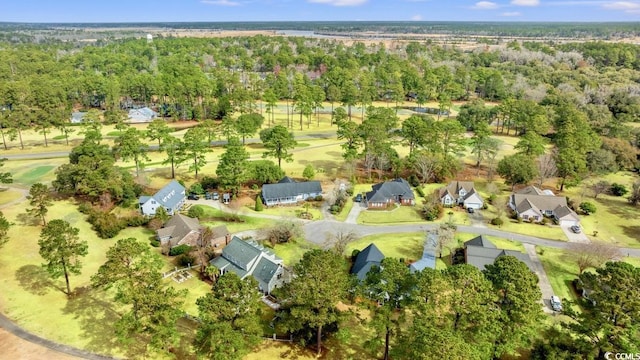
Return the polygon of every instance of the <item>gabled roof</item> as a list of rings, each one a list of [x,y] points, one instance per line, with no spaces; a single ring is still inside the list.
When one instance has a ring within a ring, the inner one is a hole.
[[[280,183],[294,183],[296,182],[293,178],[286,176],[284,177],[279,181],[277,182]]]
[[[540,211],[552,211],[559,206],[567,206],[566,198],[562,196],[537,195],[514,193],[512,196],[516,209],[518,213],[525,211],[531,208],[537,209]],[[523,204],[524,201],[529,202]]]
[[[496,248],[496,246],[491,242],[483,235],[481,235],[464,242],[465,247],[470,245],[473,246],[477,246],[487,248]]]
[[[372,191],[366,194],[366,198],[368,202],[386,202],[390,199],[397,200],[397,196],[402,196],[402,199],[414,199],[414,195],[408,182],[400,177],[396,179],[376,184],[372,186]]]
[[[535,272],[534,268],[528,255],[518,251],[498,249],[496,246],[481,235],[470,240],[464,243],[467,264],[473,265],[480,270],[484,270],[486,265],[493,264],[498,257],[505,256],[513,256],[525,263],[530,270]]]
[[[171,246],[175,246],[180,240],[193,231],[198,232],[202,230],[198,219],[189,217],[181,214],[176,214],[169,219],[165,224],[163,228],[157,230],[157,235],[160,239],[168,237]]]
[[[232,263],[236,266],[246,271],[249,270],[249,266],[251,262],[257,259],[260,254],[260,250],[247,242],[242,240],[235,236],[234,236],[230,243],[223,249],[222,257]]]
[[[262,188],[262,196],[265,200],[270,199],[277,199],[291,197],[295,197],[302,194],[321,193],[322,189],[319,181],[295,182],[290,178],[286,177],[275,184],[264,184]]]
[[[440,189],[440,198],[444,197],[447,193],[455,199],[458,199],[460,189],[464,189],[468,193],[474,190],[474,183],[469,181],[452,181],[445,187]]]
[[[185,188],[179,183],[175,180],[172,181],[153,195],[153,197],[156,201],[162,205],[167,208],[174,208],[178,203],[184,199],[185,195]]]
[[[471,190],[467,192],[463,199],[465,201],[473,197],[477,198],[481,203],[483,201],[481,196],[480,195],[475,189],[476,188],[472,188]]]
[[[555,209],[554,210],[554,214],[557,219],[560,220],[564,218],[570,218],[577,221],[579,220],[579,218],[577,214],[567,206],[559,206]]]
[[[143,196],[140,196],[139,200],[139,204],[143,204],[150,200],[151,198],[152,200],[152,196],[147,196],[141,195]]]
[[[548,193],[546,193],[542,190],[539,188],[535,186],[528,186],[524,188],[514,192],[515,194],[532,195],[539,195],[548,196]],[[553,196],[553,194],[550,195]]]
[[[145,117],[151,118],[157,116],[158,114],[154,111],[151,109],[147,107],[143,107],[143,108],[129,110],[128,116],[131,117],[136,115],[139,114]]]
[[[252,274],[259,282],[263,282],[264,284],[268,284],[271,280],[275,274],[279,267],[279,264],[273,262],[265,257],[261,257],[256,266]]]
[[[211,231],[214,239],[217,238],[225,236],[230,233],[229,232],[229,231],[225,225],[221,225],[216,227],[211,228]]]
[[[363,280],[366,278],[366,274],[368,273],[372,266],[380,266],[380,264],[385,257],[373,242],[360,252],[356,257],[354,264],[352,268],[351,273],[355,274],[359,280]]]

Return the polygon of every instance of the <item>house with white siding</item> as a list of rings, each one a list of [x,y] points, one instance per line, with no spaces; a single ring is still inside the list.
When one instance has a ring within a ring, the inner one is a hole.
[[[154,216],[159,207],[164,207],[168,215],[174,216],[182,207],[186,199],[186,191],[184,187],[174,179],[172,181],[153,195],[151,196],[141,196],[138,202],[142,214],[146,216]]]

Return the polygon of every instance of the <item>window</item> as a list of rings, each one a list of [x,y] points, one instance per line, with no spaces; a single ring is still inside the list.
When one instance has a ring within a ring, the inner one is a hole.
[[[530,215],[525,215],[527,214],[523,215],[522,216],[523,220],[528,220],[529,216]]]

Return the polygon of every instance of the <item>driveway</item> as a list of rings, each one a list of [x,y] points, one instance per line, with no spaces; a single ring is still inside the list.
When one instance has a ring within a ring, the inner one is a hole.
[[[551,285],[545,271],[543,266],[535,250],[535,245],[526,243],[523,244],[526,252],[531,260],[531,263],[537,276],[539,280],[538,284],[540,288],[542,293],[542,297],[541,301],[543,305],[543,310],[547,313],[554,313],[550,306],[550,298],[554,293]]]
[[[476,210],[472,213],[467,213],[471,223],[471,226],[476,227],[486,228],[486,225],[484,217],[482,214],[481,210]]]
[[[570,226],[561,226],[561,228],[567,237],[569,241],[570,242],[589,243],[590,241],[588,237],[582,232],[576,234],[571,230]]]
[[[345,219],[345,223],[350,224],[355,224],[357,223],[357,219],[362,210],[366,209],[365,208],[364,202],[354,202],[354,204],[348,215],[346,221]]]

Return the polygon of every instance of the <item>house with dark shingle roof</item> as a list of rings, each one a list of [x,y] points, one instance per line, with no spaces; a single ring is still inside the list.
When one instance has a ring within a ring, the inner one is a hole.
[[[528,255],[519,251],[499,249],[492,243],[482,235],[480,235],[464,243],[464,247],[465,263],[472,265],[481,270],[485,270],[486,265],[493,264],[498,257],[505,256],[513,256],[526,264],[531,271],[536,272]]]
[[[363,281],[366,277],[367,273],[368,273],[374,265],[379,267],[382,261],[385,257],[377,247],[372,243],[358,253],[355,260],[350,273],[355,274],[359,281]]]
[[[156,233],[156,236],[163,246],[167,246],[170,248],[180,245],[199,246],[202,238],[202,227],[200,224],[198,219],[189,217],[181,214],[176,214],[167,221],[162,228],[158,229]]]
[[[319,181],[315,181],[297,182],[289,177],[285,177],[275,184],[263,184],[261,195],[265,206],[287,205],[295,204],[317,196],[322,195],[322,188]]]
[[[475,189],[473,182],[465,181],[452,181],[446,187],[439,189],[439,196],[443,206],[450,207],[457,205],[461,205],[465,208],[481,209],[483,206],[483,200],[479,194]]]
[[[174,215],[180,210],[184,203],[186,198],[186,192],[184,187],[174,179],[171,182],[157,192],[152,196],[141,196],[138,202],[142,214],[146,216],[154,216],[157,210],[160,206],[164,207],[168,215]]]
[[[222,274],[230,271],[235,273],[242,279],[251,276],[258,282],[259,290],[266,294],[271,293],[274,289],[283,285],[286,278],[283,264],[283,260],[254,241],[246,241],[234,236],[227,246],[222,250],[222,255],[210,261],[210,264],[219,269]]]
[[[365,201],[366,201],[367,208],[385,208],[397,203],[401,205],[411,206],[415,204],[415,198],[412,190],[408,182],[400,177],[396,179],[376,184],[372,186],[372,191],[366,193]]]
[[[568,226],[579,225],[579,218],[577,214],[567,206],[566,198],[561,196],[555,196],[553,192],[549,190],[542,190],[534,186],[530,186],[515,192],[509,197],[509,205],[511,209],[515,211],[518,217],[526,221],[540,222],[546,216],[555,218],[561,226]]]

